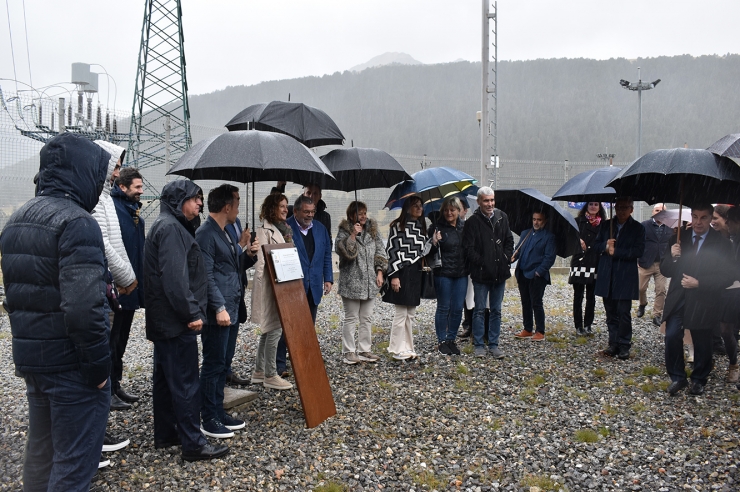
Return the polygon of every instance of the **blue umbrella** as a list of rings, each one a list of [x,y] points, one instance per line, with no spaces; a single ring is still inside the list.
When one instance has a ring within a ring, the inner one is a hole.
[[[573,201],[577,202],[592,201],[613,201],[616,197],[616,192],[614,188],[606,186],[623,168],[620,167],[609,166],[580,173],[569,180],[552,196],[553,200]]]
[[[449,196],[452,197],[457,197],[465,209],[470,209],[470,200],[475,201],[476,195],[479,187],[473,184],[462,192],[455,193]],[[425,216],[429,216],[429,213],[439,211],[444,200],[434,200],[424,204],[424,212]]]
[[[425,204],[463,191],[476,182],[475,178],[461,171],[446,167],[424,169],[412,175],[413,180],[408,180],[401,183],[393,190],[385,206],[391,210],[401,208],[406,197],[413,195],[419,196]]]

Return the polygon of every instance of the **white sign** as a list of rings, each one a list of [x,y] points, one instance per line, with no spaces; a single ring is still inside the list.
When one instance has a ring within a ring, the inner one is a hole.
[[[276,274],[276,281],[279,283],[303,278],[304,276],[297,250],[294,246],[293,248],[276,249],[271,251],[271,255]]]

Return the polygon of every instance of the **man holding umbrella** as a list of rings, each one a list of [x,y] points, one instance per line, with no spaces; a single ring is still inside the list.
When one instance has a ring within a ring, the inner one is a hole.
[[[633,300],[639,299],[639,281],[637,265],[637,259],[643,255],[645,243],[645,230],[642,224],[632,218],[633,202],[630,197],[621,197],[616,200],[615,210],[616,217],[606,222],[601,228],[594,244],[594,249],[601,252],[595,290],[595,294],[603,298],[609,337],[609,345],[603,354],[623,360],[629,359],[632,336],[631,305]]]

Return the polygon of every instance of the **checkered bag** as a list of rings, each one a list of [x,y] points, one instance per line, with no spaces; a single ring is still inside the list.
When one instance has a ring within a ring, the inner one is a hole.
[[[594,267],[588,268],[590,267],[570,267],[569,277],[573,277],[587,279],[591,279],[595,280],[597,277],[596,268]]]

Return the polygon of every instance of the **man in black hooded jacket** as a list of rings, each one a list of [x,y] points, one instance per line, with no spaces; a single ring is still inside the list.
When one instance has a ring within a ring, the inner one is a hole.
[[[29,422],[23,470],[23,486],[26,491],[52,490],[87,491],[98,464],[103,443],[111,395],[108,381],[111,363],[108,342],[109,324],[105,276],[107,269],[101,230],[90,213],[97,203],[105,181],[110,154],[89,140],[76,134],[64,133],[49,141],[41,150],[36,195],[13,214],[0,236],[0,250],[6,295],[4,306],[9,314],[13,337],[12,344],[16,374],[25,379],[29,406]]]
[[[153,399],[155,448],[163,448],[181,444],[183,459],[190,461],[222,457],[229,451],[227,446],[210,444],[200,432],[200,393],[197,337],[206,318],[207,294],[207,276],[200,248],[195,239],[194,219],[198,216],[203,203],[202,189],[190,181],[178,180],[166,184],[162,191],[160,213],[146,238],[144,254],[144,269],[146,333],[147,339],[154,342]]]

